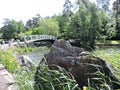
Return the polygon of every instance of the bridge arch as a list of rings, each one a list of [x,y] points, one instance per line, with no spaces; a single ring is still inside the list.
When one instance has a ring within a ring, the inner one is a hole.
[[[30,42],[41,41],[45,40],[43,41],[48,41],[53,40],[51,41],[55,40],[54,41],[58,38],[56,36],[50,35],[29,35],[24,37],[24,41],[27,43],[28,42],[29,43]]]

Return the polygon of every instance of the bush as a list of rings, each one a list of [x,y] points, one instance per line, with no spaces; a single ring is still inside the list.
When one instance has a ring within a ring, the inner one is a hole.
[[[25,34],[24,33],[20,33],[19,35],[18,33],[18,38],[22,41],[24,41],[24,38]]]
[[[13,72],[15,71],[15,69],[19,68],[19,65],[18,65],[16,60],[15,59],[14,55],[12,55],[12,53],[5,51],[0,50],[0,63],[3,64],[8,71]]]

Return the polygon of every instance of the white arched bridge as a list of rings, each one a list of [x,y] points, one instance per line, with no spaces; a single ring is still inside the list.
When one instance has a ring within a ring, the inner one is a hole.
[[[58,38],[56,36],[50,35],[29,35],[24,37],[24,41],[27,43],[31,42],[44,41],[54,41]]]

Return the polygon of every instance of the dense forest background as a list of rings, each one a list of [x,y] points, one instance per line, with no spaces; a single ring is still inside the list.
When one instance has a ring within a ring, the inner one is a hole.
[[[28,35],[41,34],[54,35],[58,37],[58,38],[62,38],[67,40],[70,39],[74,39],[79,43],[85,45],[87,45],[93,48],[97,40],[120,40],[120,0],[116,0],[113,4],[113,7],[111,11],[109,8],[110,4],[110,0],[97,0],[97,4],[94,4],[92,3],[88,0],[75,0],[74,4],[72,4],[70,0],[65,0],[65,2],[63,6],[63,10],[62,14],[51,16],[53,17],[48,17],[50,16],[43,18],[39,15],[41,14],[35,14],[37,15],[31,18],[33,19],[28,19],[25,24],[24,24],[22,20],[21,21],[11,20],[7,18],[6,19],[5,18],[3,23],[4,25],[0,30],[1,34],[1,38],[7,40],[14,39],[18,39],[23,40],[24,36]]]

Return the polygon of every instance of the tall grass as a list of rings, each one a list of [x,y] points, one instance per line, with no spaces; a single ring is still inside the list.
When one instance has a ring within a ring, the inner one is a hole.
[[[101,47],[103,48],[97,47],[97,48],[94,52],[94,50],[90,52],[87,52],[94,56],[102,58],[102,59],[108,61],[106,62],[110,62],[113,66],[112,69],[114,70],[112,71],[116,77],[120,80],[120,49],[117,47],[111,47],[113,48],[107,47]],[[92,80],[88,79],[88,86],[87,90],[114,90],[111,82],[113,81],[109,80],[111,79],[105,76],[107,75],[104,75],[104,71],[102,72],[100,72],[99,68],[97,73],[95,72],[94,74],[98,76],[100,78],[93,78],[96,80],[100,82],[100,84],[99,85],[95,85],[97,84],[90,81]],[[114,82],[117,83],[120,85],[120,82]],[[106,79],[108,80],[110,81],[106,81]],[[120,90],[119,88],[118,90]]]
[[[99,48],[92,52],[89,53],[95,56],[99,57],[111,63],[117,71],[118,72],[114,72],[118,79],[120,79],[120,49],[115,47],[113,48],[100,48],[102,49]]]
[[[74,77],[68,72],[64,69],[58,66],[56,66],[57,70],[53,70],[49,69],[48,65],[46,64],[47,65],[43,65],[40,67],[40,71],[37,73],[36,81],[40,81],[38,82],[36,82],[35,86],[35,90],[80,90],[80,87],[79,89],[78,85],[74,79]]]
[[[0,64],[3,64],[8,71],[13,72],[14,72],[15,69],[19,68],[19,65],[17,63],[17,61],[16,61],[14,56],[11,52],[7,51],[0,50]]]
[[[16,71],[15,72],[15,77],[14,75],[17,85],[19,86],[19,90],[34,90],[34,81],[35,71],[37,70],[34,69],[30,71],[27,71],[29,70],[25,67],[23,67],[21,68]]]
[[[37,81],[39,81],[39,83],[35,83],[35,75],[36,69],[30,70],[32,71],[27,71],[27,70],[25,67],[21,68],[25,70],[23,71],[20,70],[20,69],[16,71],[15,78],[16,81],[19,86],[19,90],[80,90],[80,87],[79,89],[78,85],[71,74],[64,69],[58,66],[58,70],[53,70],[49,69],[48,65],[42,65],[41,70],[42,70],[38,75],[37,73],[38,77]]]

